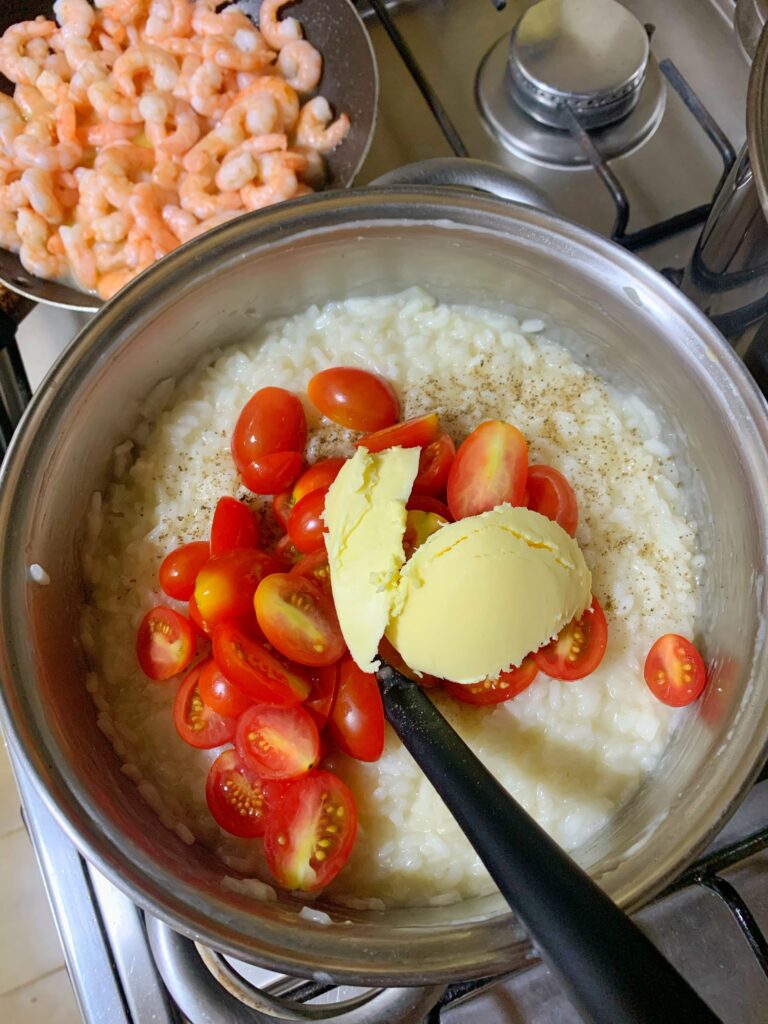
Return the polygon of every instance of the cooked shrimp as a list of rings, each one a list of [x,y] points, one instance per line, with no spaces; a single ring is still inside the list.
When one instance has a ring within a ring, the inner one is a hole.
[[[116,91],[112,83],[106,80],[94,82],[87,89],[87,97],[93,107],[100,117],[121,124],[141,124],[142,118],[138,101],[134,98],[127,98]]]
[[[189,103],[198,114],[219,120],[229,107],[233,99],[232,94],[227,91],[224,72],[219,66],[210,61],[203,61],[191,75],[188,84],[186,94]]]
[[[296,132],[296,140],[299,145],[310,147],[322,153],[331,152],[346,136],[350,127],[350,118],[343,112],[334,122],[330,106],[324,97],[320,96],[308,101],[300,111]]]
[[[109,299],[126,285],[138,272],[130,269],[121,269],[105,274],[98,279],[97,287],[97,291],[100,297],[105,300]]]
[[[287,42],[278,55],[276,67],[287,83],[300,94],[312,93],[318,86],[322,73],[322,58],[320,54],[307,40],[298,39]]]
[[[239,72],[253,72],[269,67],[276,55],[266,44],[261,34],[254,26],[247,29],[241,28],[236,31],[233,38],[221,35],[204,37],[202,48],[203,57],[222,68]]]
[[[147,44],[138,46],[131,46],[116,60],[113,70],[113,77],[118,89],[126,96],[133,97],[137,95],[135,79],[144,72],[150,76],[156,90],[163,92],[173,91],[179,79],[179,67],[174,57],[159,47]]]
[[[296,125],[299,117],[299,99],[296,91],[281,78],[273,74],[258,79],[242,91],[225,114],[223,120],[223,124],[237,124],[244,127],[251,134],[292,131]],[[273,110],[269,100],[273,102],[276,113],[270,124],[267,120],[268,114]]]
[[[70,99],[71,89],[69,83],[53,72],[45,69],[38,76],[35,86],[17,86],[17,88],[35,89],[47,105],[48,109]],[[39,113],[31,116],[40,116],[40,111]]]
[[[128,269],[125,256],[124,239],[116,243],[95,241],[93,245],[93,253],[98,275],[101,275],[115,271]]]
[[[60,27],[60,34],[63,39],[78,37],[87,39],[93,28],[96,18],[96,12],[87,0],[55,0],[53,7],[53,14]]]
[[[296,145],[293,150],[302,154],[307,160],[307,165],[305,170],[301,172],[301,178],[303,182],[315,189],[321,188],[325,183],[327,172],[325,161],[321,153],[312,148]]]
[[[114,207],[121,208],[131,195],[135,184],[150,171],[154,162],[151,150],[128,143],[119,143],[108,147],[96,156],[94,165],[100,186],[105,196]]]
[[[188,0],[151,0],[149,11],[144,30],[147,38],[154,42],[164,42],[170,37],[183,37],[189,35],[192,25],[193,9]]]
[[[96,0],[96,6],[103,9],[107,17],[119,22],[125,26],[131,26],[137,23],[144,13],[147,4],[147,0],[114,0],[110,3],[105,4]]]
[[[20,245],[20,239],[17,231],[16,224],[17,218],[15,212],[0,210],[0,246],[11,251],[17,251]]]
[[[260,170],[263,184],[245,186],[240,192],[243,203],[248,210],[256,210],[294,197],[298,188],[296,172],[304,168],[306,160],[298,154],[286,153],[271,153],[260,158]]]
[[[147,136],[153,147],[163,156],[180,156],[187,152],[199,139],[202,131],[198,116],[188,103],[174,97],[169,101],[165,117],[161,120],[148,121],[146,128]]]
[[[130,141],[136,136],[138,129],[136,124],[128,124],[113,122],[107,122],[86,126],[79,130],[78,136],[85,145],[100,148],[122,141]]]
[[[243,209],[231,211],[225,211],[214,215],[198,223],[190,232],[185,240],[186,241],[210,230],[242,215]]]
[[[69,170],[77,166],[82,158],[83,150],[74,132],[74,109],[71,104],[64,103],[55,108],[53,115],[33,119],[13,142],[13,151],[17,162],[24,168],[35,167],[50,171]]]
[[[28,120],[51,113],[53,105],[42,94],[38,87],[20,84],[15,87],[13,97],[15,103],[24,119]]]
[[[10,155],[13,151],[13,142],[24,130],[25,125],[20,112],[14,100],[0,92],[0,143],[6,154]]]
[[[242,208],[242,200],[239,192],[213,192],[214,184],[215,163],[210,161],[208,170],[201,172],[192,172],[188,171],[181,176],[179,187],[179,198],[182,208],[192,213],[201,220],[205,219],[228,210],[236,210]]]
[[[49,39],[58,28],[55,22],[40,16],[33,20],[18,23],[10,26],[0,39],[0,72],[15,84],[34,85],[42,69],[42,62],[28,55],[28,46],[33,39]]]
[[[19,256],[23,266],[28,272],[37,276],[51,279],[60,277],[67,271],[67,262],[64,257],[50,253],[46,245],[52,230],[41,215],[30,208],[22,207],[16,215],[16,227],[20,241]]]
[[[87,223],[91,223],[96,219],[110,213],[111,205],[101,186],[98,170],[91,168],[85,168],[79,167],[74,172],[79,192],[79,199],[76,213],[77,219]]]
[[[7,212],[12,212],[17,211],[29,204],[25,189],[20,179],[0,184],[0,211]]]
[[[287,150],[287,138],[285,134],[274,133],[260,136],[246,138],[240,145],[225,156],[215,178],[216,186],[223,191],[235,191],[244,187],[256,177],[259,171],[258,156],[271,152]]]
[[[279,50],[287,43],[301,38],[303,34],[301,26],[297,19],[290,17],[278,20],[279,10],[292,0],[263,0],[259,12],[259,27],[263,36],[267,43],[272,49]]]
[[[163,200],[169,198],[163,195],[163,190],[151,184],[145,183],[136,186],[128,202],[128,208],[134,219],[136,225],[157,246],[162,248],[166,252],[170,251],[178,245],[178,239],[166,226],[161,215],[161,210],[164,204]]]
[[[167,189],[175,189],[181,169],[181,165],[171,158],[157,161],[152,169],[151,178],[152,183]]]
[[[180,242],[185,242],[200,222],[191,212],[173,204],[168,204],[162,208],[161,215],[164,222],[171,232],[178,238]]]
[[[59,234],[72,271],[82,286],[87,289],[93,289],[97,287],[98,275],[94,253],[86,238],[84,225],[76,224],[71,226],[62,226],[59,230]]]
[[[184,157],[182,162],[186,171],[199,173],[206,169],[211,162],[216,163],[243,142],[244,134],[240,128],[234,125],[222,124],[205,135]]]
[[[55,193],[55,184],[53,175],[51,171],[38,168],[27,168],[22,174],[20,182],[29,205],[51,225],[60,224],[64,218],[64,210]]]
[[[129,210],[123,209],[111,212],[92,221],[88,229],[95,241],[100,242],[118,243],[127,237],[129,231],[133,224],[133,215]],[[101,273],[105,268],[98,267]]]

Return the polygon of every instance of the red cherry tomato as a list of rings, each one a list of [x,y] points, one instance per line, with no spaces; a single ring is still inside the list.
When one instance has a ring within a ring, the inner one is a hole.
[[[268,651],[263,645],[249,637],[238,627],[230,623],[225,623],[216,627],[213,632],[212,644],[215,661],[226,678],[237,687],[249,695],[255,703],[289,707],[298,705],[310,694],[310,684],[308,676],[300,666],[291,664],[274,652]]]
[[[264,852],[269,870],[282,887],[289,890],[316,891],[330,883],[348,860],[357,834],[357,811],[352,793],[341,779],[327,771],[316,771],[289,786],[282,800],[269,816],[264,838]]]
[[[288,535],[284,535],[277,543],[274,549],[273,555],[281,570],[286,571],[290,571],[304,556],[295,546]]]
[[[450,435],[443,433],[421,451],[418,474],[413,485],[412,493],[433,496],[441,495],[445,491],[451,466],[455,456],[455,447]]]
[[[253,699],[247,694],[232,684],[223,674],[213,658],[209,658],[202,666],[198,682],[199,693],[205,704],[215,712],[223,717],[236,719],[253,704]]]
[[[556,639],[534,653],[533,658],[538,668],[552,678],[568,681],[580,679],[594,671],[602,660],[607,646],[608,628],[604,613],[597,599],[593,596],[591,605],[579,619],[572,620],[560,633]]]
[[[312,580],[319,585],[325,593],[331,596],[331,583],[327,552],[325,548],[303,556],[290,570],[290,574]]]
[[[198,573],[210,556],[210,550],[208,542],[202,541],[182,545],[169,553],[162,562],[159,571],[159,581],[162,589],[169,596],[180,601],[188,601],[194,591],[195,580]]]
[[[195,631],[200,637],[209,638],[211,634],[212,630],[203,619],[196,604],[195,599],[193,594],[188,603],[189,615],[189,619]]]
[[[309,493],[296,503],[291,512],[288,523],[288,535],[296,548],[302,553],[307,554],[324,549],[324,540],[325,526],[322,516],[325,505],[325,500],[328,489],[327,487]]]
[[[407,503],[406,507],[407,511],[422,511],[435,513],[449,522],[453,521],[450,511],[445,503],[431,496],[412,494]]]
[[[355,445],[364,447],[371,452],[378,452],[393,447],[399,446],[404,448],[425,447],[429,445],[437,438],[439,429],[439,416],[435,413],[431,413],[424,416],[405,421],[367,435],[357,441]]]
[[[200,616],[210,630],[224,621],[248,621],[253,618],[253,597],[261,579],[278,569],[275,559],[261,551],[249,548],[236,548],[213,556],[199,572],[195,583],[194,599]]]
[[[241,478],[246,487],[254,493],[266,495],[278,493],[290,487],[300,472],[303,464],[303,453],[295,450],[282,450],[278,452],[266,454],[239,466]]]
[[[235,721],[218,714],[204,703],[199,691],[199,678],[205,664],[204,662],[192,668],[181,684],[175,696],[173,715],[174,724],[179,735],[187,744],[199,749],[210,749],[232,740],[235,734]]]
[[[399,413],[399,403],[391,386],[379,376],[364,370],[348,367],[338,367],[322,371],[314,375],[309,382],[307,392],[309,399],[322,414],[342,426],[359,431],[374,431],[388,426],[396,421]]]
[[[284,491],[274,495],[272,502],[272,510],[278,524],[283,531],[287,531],[288,520],[294,503],[291,491]]]
[[[185,669],[194,656],[196,643],[194,630],[189,621],[173,609],[160,605],[149,611],[142,620],[137,633],[136,650],[139,663],[142,670],[149,678],[158,681],[170,679]]]
[[[702,657],[694,645],[685,638],[677,634],[665,634],[656,640],[647,656],[644,668],[644,677],[646,683],[656,698],[668,706],[681,707],[690,704],[700,696],[706,686],[706,670]]]
[[[224,496],[218,500],[212,521],[210,547],[211,555],[218,555],[235,548],[257,548],[259,541],[259,526],[254,512],[242,502],[232,497]]]
[[[384,740],[384,716],[382,700],[375,676],[361,671],[349,655],[340,662],[338,686],[328,722],[329,733],[335,744],[345,753],[362,761],[372,762],[378,760],[383,750]]]
[[[292,495],[294,504],[313,491],[323,488],[327,489],[333,483],[341,469],[347,460],[343,458],[328,458],[315,463],[305,470],[293,486]]]
[[[316,582],[294,574],[273,573],[261,582],[254,597],[254,605],[258,623],[268,641],[284,656],[303,665],[312,666],[327,665],[339,660],[346,648],[332,600]]]
[[[244,406],[237,420],[232,437],[231,450],[236,467],[242,473],[244,466],[265,456],[280,452],[299,452],[303,450],[307,434],[306,419],[301,402],[293,393],[278,387],[265,387],[256,392]]]
[[[206,799],[210,813],[220,827],[231,834],[244,838],[257,838],[263,836],[271,808],[274,786],[261,778],[241,759],[236,750],[230,748],[221,753],[211,766],[206,783]]]
[[[318,730],[312,717],[301,707],[277,707],[265,705],[257,705],[246,711],[237,722],[236,746],[241,759],[260,776],[266,779],[293,779],[307,774],[319,760],[320,742]]]
[[[552,467],[541,465],[531,465],[528,471],[527,487],[528,497],[522,499],[528,508],[541,514],[557,523],[571,536],[575,536],[578,523],[578,504],[575,493],[564,476]]]
[[[312,689],[310,695],[303,704],[304,709],[311,715],[319,730],[323,729],[329,716],[338,684],[338,663],[326,666],[321,666],[312,672]]]
[[[476,705],[493,705],[509,700],[528,688],[538,674],[538,668],[532,656],[528,655],[519,667],[502,673],[495,679],[487,679],[481,682],[467,685],[447,682],[444,687],[450,695],[461,702]]]
[[[448,505],[454,520],[488,511],[505,502],[518,506],[525,490],[528,466],[527,442],[519,430],[510,424],[500,421],[487,421],[476,428],[459,447],[449,473],[447,487]]]

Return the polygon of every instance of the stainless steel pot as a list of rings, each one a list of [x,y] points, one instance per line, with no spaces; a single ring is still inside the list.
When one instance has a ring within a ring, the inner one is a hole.
[[[183,373],[213,347],[248,339],[264,318],[291,314],[315,302],[394,291],[418,283],[441,299],[496,307],[521,304],[555,324],[561,341],[614,382],[637,390],[654,406],[679,442],[681,471],[692,496],[707,564],[699,635],[710,666],[710,686],[702,704],[690,708],[658,767],[608,828],[579,851],[580,859],[623,908],[637,908],[669,882],[724,822],[767,755],[768,701],[763,576],[768,544],[768,417],[762,397],[728,345],[699,312],[655,271],[606,240],[549,214],[457,189],[376,188],[308,198],[231,223],[179,250],[145,273],[103,308],[56,364],[23,421],[0,477],[0,665],[6,733],[58,817],[87,857],[135,900],[175,928],[225,952],[287,972],[310,976],[320,968],[335,978],[375,984],[413,985],[492,974],[521,962],[526,951],[499,896],[449,906],[379,912],[329,911],[334,922],[324,927],[296,917],[301,905],[285,895],[275,903],[255,903],[221,888],[222,866],[197,844],[190,849],[165,830],[120,770],[117,758],[95,724],[95,712],[83,685],[84,663],[76,640],[82,588],[76,552],[90,494],[107,482],[112,451],[136,422],[142,400],[157,382]],[[39,562],[52,577],[49,587],[32,582],[27,568]]]

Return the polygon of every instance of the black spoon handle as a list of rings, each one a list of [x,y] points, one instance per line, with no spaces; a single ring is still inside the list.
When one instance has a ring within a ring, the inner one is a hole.
[[[595,1024],[714,1024],[720,1021],[640,930],[516,802],[479,761],[417,685],[384,663],[377,674],[387,719],[446,804],[543,956],[559,975],[575,1004]]]

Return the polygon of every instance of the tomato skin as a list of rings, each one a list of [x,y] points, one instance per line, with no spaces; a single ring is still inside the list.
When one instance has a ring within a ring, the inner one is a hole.
[[[452,522],[453,518],[447,505],[443,502],[431,496],[412,494],[406,505],[406,511],[421,511],[434,513],[442,517],[448,522]]]
[[[303,665],[314,666],[327,665],[339,660],[346,649],[332,600],[315,581],[294,574],[273,573],[261,581],[254,598],[254,606],[258,623],[268,641],[284,656]]]
[[[239,468],[241,478],[246,487],[253,493],[267,495],[278,493],[289,488],[299,474],[304,461],[302,452],[294,450],[282,450],[278,452],[269,453],[243,464]]]
[[[209,658],[202,666],[198,682],[198,687],[200,695],[205,704],[219,715],[227,718],[238,719],[253,703],[252,698],[232,684],[223,674],[213,658]]]
[[[175,697],[173,714],[174,724],[179,735],[186,743],[198,749],[210,749],[230,741],[235,735],[235,721],[220,715],[204,704],[199,691],[199,677],[206,663],[203,662],[194,667],[187,675],[180,685]]]
[[[380,758],[384,743],[384,714],[381,696],[375,676],[361,671],[351,657],[347,656],[339,664],[338,686],[328,722],[328,730],[332,739],[342,752],[361,761],[374,762]]]
[[[292,495],[292,491],[283,491],[273,496],[272,503],[272,508],[273,514],[278,524],[284,532],[287,532],[287,528],[289,516],[294,504]]]
[[[343,458],[329,458],[317,462],[307,468],[295,483],[291,493],[294,504],[313,491],[320,489],[327,489],[333,483],[341,469],[347,460]]]
[[[350,367],[336,367],[320,371],[310,379],[307,389],[308,398],[323,415],[344,427],[360,431],[375,431],[389,426],[397,420],[399,413],[399,402],[392,387],[382,378],[368,371]]]
[[[488,511],[505,502],[519,506],[525,489],[528,467],[527,443],[522,433],[510,424],[499,420],[484,422],[473,431],[459,447],[450,469],[447,485],[447,502],[454,520]]]
[[[644,667],[644,679],[650,690],[659,701],[671,707],[683,707],[695,701],[702,693],[706,685],[707,677],[706,668],[700,653],[690,641],[678,634],[664,634],[655,641],[647,656]]]
[[[403,547],[406,558],[410,558],[418,547],[422,545],[430,536],[446,525],[447,521],[435,513],[411,510],[406,515],[406,527],[403,537]]]
[[[497,679],[487,680],[474,684],[460,684],[449,682],[445,683],[445,689],[453,697],[464,703],[488,706],[508,701],[529,687],[538,674],[538,668],[532,656],[528,655],[518,667],[501,673]]]
[[[211,555],[215,556],[235,548],[257,548],[259,541],[259,526],[254,512],[242,502],[232,497],[224,496],[218,502],[213,517],[211,529],[210,548]]]
[[[254,393],[240,412],[232,435],[231,452],[237,469],[242,473],[244,466],[265,456],[287,451],[300,452],[305,447],[307,432],[306,419],[301,401],[289,391],[276,387],[265,387]]]
[[[298,562],[289,570],[290,574],[312,580],[319,585],[324,592],[330,596],[332,595],[331,583],[327,552],[324,548],[307,555],[302,556]]]
[[[206,783],[206,800],[210,813],[220,827],[231,834],[244,838],[257,838],[263,836],[271,808],[272,786],[256,774],[240,757],[235,749],[230,748],[222,752],[211,766]]]
[[[170,597],[180,601],[188,601],[194,591],[195,580],[198,573],[210,556],[210,548],[208,542],[202,541],[184,544],[170,552],[162,562],[159,571],[159,581],[162,589]]]
[[[241,759],[263,779],[292,780],[307,774],[320,759],[320,741],[318,729],[312,717],[300,706],[290,708],[257,705],[248,709],[238,720],[235,738],[236,747]]]
[[[421,451],[418,473],[413,485],[412,493],[426,495],[435,497],[444,493],[446,487],[451,466],[455,457],[455,446],[449,434],[443,433]]]
[[[288,535],[296,548],[303,554],[310,554],[316,551],[324,549],[324,540],[325,526],[322,516],[325,505],[325,500],[328,489],[327,487],[310,492],[294,505],[288,521]]]
[[[356,442],[357,447],[361,446],[374,453],[393,447],[399,446],[405,448],[420,447],[424,448],[432,443],[437,437],[439,429],[439,417],[435,412],[405,421],[367,435]]]
[[[136,651],[139,664],[144,674],[154,681],[166,681],[184,670],[189,664],[195,653],[196,642],[193,627],[187,619],[174,610],[159,604],[145,615],[138,629],[136,643]]]
[[[328,771],[315,771],[289,786],[279,804],[269,816],[264,837],[264,853],[270,871],[280,885],[288,890],[317,891],[333,880],[349,858],[357,833],[357,811],[352,793],[341,779]]]
[[[565,626],[556,639],[533,653],[532,657],[540,670],[551,677],[565,681],[579,680],[594,671],[602,660],[607,646],[608,630],[606,618],[597,598],[593,596],[591,605],[581,617]]]
[[[338,662],[327,666],[320,666],[312,672],[312,691],[302,706],[313,719],[319,731],[324,728],[330,713],[338,684]]]
[[[284,535],[277,543],[273,551],[273,555],[280,568],[281,571],[290,571],[293,567],[299,563],[304,556],[298,550],[293,543],[288,535]]]
[[[527,487],[527,496],[523,495],[522,500],[528,508],[541,514],[560,525],[570,536],[575,536],[578,523],[578,503],[575,493],[564,476],[552,467],[541,465],[531,465],[528,470]]]
[[[225,623],[214,628],[212,640],[213,656],[223,675],[234,685],[250,696],[255,703],[286,707],[298,706],[310,693],[310,684],[308,676],[298,665],[291,665],[279,656],[248,636],[233,623]]]
[[[210,630],[224,621],[247,621],[253,618],[253,596],[260,581],[268,574],[279,569],[275,559],[260,550],[248,548],[235,548],[218,555],[212,556],[198,574],[193,595],[200,616]]]
[[[203,638],[210,638],[212,630],[201,616],[193,594],[190,598],[188,603],[189,619],[197,635]]]

